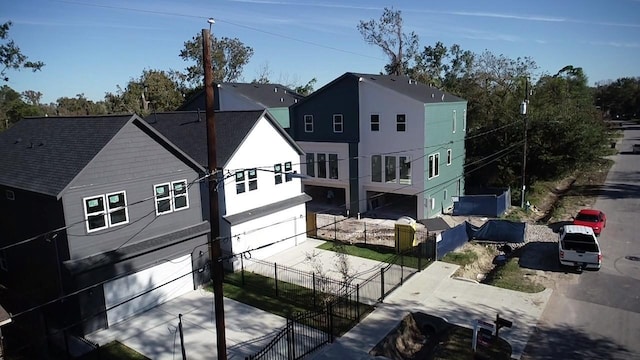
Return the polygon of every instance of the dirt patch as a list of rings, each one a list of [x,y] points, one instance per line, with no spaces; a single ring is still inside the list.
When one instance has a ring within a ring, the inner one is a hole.
[[[500,252],[497,245],[487,244],[483,244],[472,242],[467,242],[461,247],[455,250],[455,252],[462,252],[471,251],[477,256],[477,260],[470,264],[459,267],[454,276],[470,279],[481,282],[494,267],[494,259]]]

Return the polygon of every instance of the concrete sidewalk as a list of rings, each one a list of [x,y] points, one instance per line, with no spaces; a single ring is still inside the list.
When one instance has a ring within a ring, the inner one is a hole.
[[[405,316],[412,312],[421,312],[445,318],[451,323],[470,328],[476,319],[492,322],[499,312],[501,318],[513,321],[513,327],[501,329],[500,336],[512,345],[512,358],[519,359],[553,291],[549,289],[539,293],[529,294],[503,289],[451,277],[459,266],[441,262],[435,262],[426,269],[410,278],[403,286],[397,289],[373,312],[354,328],[335,342],[325,347],[313,359],[331,359],[336,358],[365,359],[372,358],[367,354],[372,348],[400,323]]]

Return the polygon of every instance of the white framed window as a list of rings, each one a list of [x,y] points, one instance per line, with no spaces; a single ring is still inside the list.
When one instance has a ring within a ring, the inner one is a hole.
[[[285,174],[285,181],[288,182],[292,181],[293,177],[292,176],[293,173],[292,164],[291,162],[285,162],[284,166]]]
[[[452,151],[453,150],[449,149],[447,151],[447,166],[451,165],[452,161]]]
[[[277,185],[282,183],[283,182],[282,177],[282,165],[280,164],[275,164],[274,166],[274,170],[275,176],[274,174],[275,184]]]
[[[467,125],[467,109],[463,110],[463,118],[462,127],[462,131],[466,131]]]
[[[257,171],[254,167],[254,169],[251,169],[247,170],[247,175],[249,186],[249,191],[257,190],[258,186],[257,181]]]
[[[87,228],[87,232],[92,232],[104,229],[108,227],[107,219],[107,215],[105,203],[105,195],[98,195],[100,196],[88,197],[83,199],[83,203],[85,215],[85,220]]]
[[[169,183],[165,183],[154,185],[154,191],[156,211],[156,215],[161,215],[185,209],[189,207],[187,184],[187,180],[180,180]]]
[[[10,190],[5,190],[5,195],[6,199],[11,201],[15,200],[15,195],[14,191]]]
[[[176,211],[182,210],[188,208],[189,206],[187,187],[187,180],[176,181],[172,182],[172,198],[173,210]]]
[[[371,181],[374,182],[382,182],[382,159],[381,155],[372,155],[371,158]]]
[[[435,198],[430,198],[430,209],[433,210],[435,209]]]
[[[400,177],[399,175],[400,184],[410,185],[411,183],[411,161],[410,157],[406,156],[399,156],[399,169]]]
[[[376,132],[380,130],[380,119],[379,114],[371,114],[370,117],[370,128],[372,132]]]
[[[328,160],[329,174],[329,178],[332,179],[337,179],[339,178],[338,169],[338,155],[336,154],[329,154]]]
[[[129,222],[128,215],[127,203],[126,198],[126,193],[123,191],[114,193],[106,194],[108,217],[107,215],[108,223],[108,227],[125,224]]]
[[[452,132],[454,133],[456,132],[457,112],[456,110],[453,110],[452,115]]]
[[[436,154],[429,155],[429,159],[428,178],[430,179],[439,176],[439,153],[434,153]]]
[[[156,211],[156,215],[160,215],[171,212],[171,187],[170,183],[164,183],[162,184],[154,185],[155,203]]]
[[[394,156],[385,156],[385,182],[388,183],[395,183],[396,181],[396,159],[398,159]]]
[[[304,126],[305,132],[309,133],[313,132],[313,115],[304,115]]]
[[[405,132],[406,130],[406,115],[404,114],[397,114],[396,119],[397,132]]]
[[[313,153],[307,153],[306,156],[306,175],[311,177],[315,177],[315,154]]]
[[[334,114],[333,117],[333,129],[334,133],[342,133],[343,131],[344,124],[343,123],[343,115],[341,114]]]
[[[237,194],[240,194],[245,192],[246,191],[245,182],[245,172],[243,171],[238,171],[235,173],[236,189]]]

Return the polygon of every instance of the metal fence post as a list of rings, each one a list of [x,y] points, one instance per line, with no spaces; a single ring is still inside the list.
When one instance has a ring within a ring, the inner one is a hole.
[[[279,296],[278,291],[278,284],[277,267],[277,263],[274,263],[274,272],[275,290],[275,296],[277,297]]]
[[[329,336],[329,342],[333,344],[334,338],[334,333],[333,318],[333,314],[332,303],[328,301],[327,306],[328,325],[329,331],[328,330]]]
[[[400,283],[401,285],[403,284],[404,270],[404,254],[401,254],[400,259],[401,265],[400,263],[401,271]]]
[[[317,305],[317,299],[316,288],[316,284],[315,273],[312,273],[312,284],[313,294],[312,299],[313,297],[313,304],[315,308]]]
[[[338,240],[337,239],[337,219],[335,215],[334,217],[334,241]]]
[[[244,257],[241,253],[240,257],[241,265],[241,282],[242,286],[245,286],[245,279],[244,266],[243,259]]]
[[[381,280],[381,295],[380,299],[381,303],[383,301],[385,297],[384,280],[384,268],[381,268],[380,272]]]
[[[366,222],[363,222],[364,228],[364,242],[366,246],[367,243],[367,235]]]
[[[361,322],[360,321],[360,311],[359,302],[360,304],[359,297],[359,284],[356,284],[356,315],[357,323]]]

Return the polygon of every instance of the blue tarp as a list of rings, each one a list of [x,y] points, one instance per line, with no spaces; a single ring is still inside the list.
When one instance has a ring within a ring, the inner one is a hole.
[[[436,254],[437,260],[441,260],[446,254],[460,247],[469,240],[466,223],[463,223],[441,233],[441,240],[437,242],[436,249]]]
[[[496,242],[519,243],[525,243],[525,237],[526,223],[509,221],[507,220],[489,220],[486,223],[479,227],[467,223],[467,233],[470,240],[482,240]]]

